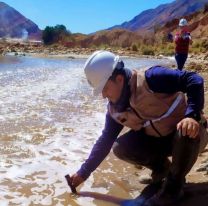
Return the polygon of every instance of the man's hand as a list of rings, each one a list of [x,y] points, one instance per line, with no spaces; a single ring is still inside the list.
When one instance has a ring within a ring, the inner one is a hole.
[[[72,175],[71,178],[71,182],[74,187],[77,187],[78,186],[85,181],[83,178],[76,173]]]
[[[195,120],[192,118],[187,118],[189,117],[182,119],[177,125],[177,130],[181,131],[183,136],[189,136],[191,138],[196,138],[199,132],[199,123]]]

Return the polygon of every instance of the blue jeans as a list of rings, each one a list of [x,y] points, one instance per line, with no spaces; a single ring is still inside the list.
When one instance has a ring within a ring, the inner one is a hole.
[[[182,70],[187,59],[188,55],[189,54],[183,54],[177,53],[176,52],[175,57],[177,64],[177,68],[180,70]]]

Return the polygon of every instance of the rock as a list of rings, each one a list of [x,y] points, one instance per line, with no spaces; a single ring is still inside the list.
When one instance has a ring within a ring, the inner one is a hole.
[[[73,56],[68,56],[69,59],[75,59],[75,57]]]

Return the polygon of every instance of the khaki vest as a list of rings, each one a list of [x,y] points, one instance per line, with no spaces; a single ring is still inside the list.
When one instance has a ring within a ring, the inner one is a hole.
[[[117,122],[134,130],[139,130],[144,127],[146,135],[156,136],[155,137],[165,136],[169,134],[175,130],[177,124],[184,116],[186,108],[186,102],[185,95],[181,92],[177,92],[173,94],[157,93],[150,90],[146,81],[145,76],[145,69],[140,71],[134,71],[130,83],[131,94],[130,101],[130,107],[125,110],[127,111],[118,112],[114,106],[109,104],[108,109],[110,114]]]

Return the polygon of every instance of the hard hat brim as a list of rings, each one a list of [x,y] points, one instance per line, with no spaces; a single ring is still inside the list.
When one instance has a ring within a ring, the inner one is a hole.
[[[108,79],[106,80],[107,79],[103,79],[102,83],[101,81],[98,87],[93,89],[93,92],[94,96],[97,96],[102,93],[103,87],[104,89],[106,82],[107,84]]]
[[[105,77],[103,79],[100,83],[98,87],[93,89],[93,93],[96,97],[97,96],[101,93],[102,93],[102,91],[109,78],[112,74],[111,72],[110,76],[108,75]],[[120,59],[118,55],[117,55],[114,60],[113,68],[112,73],[113,71],[116,67],[119,60]]]

